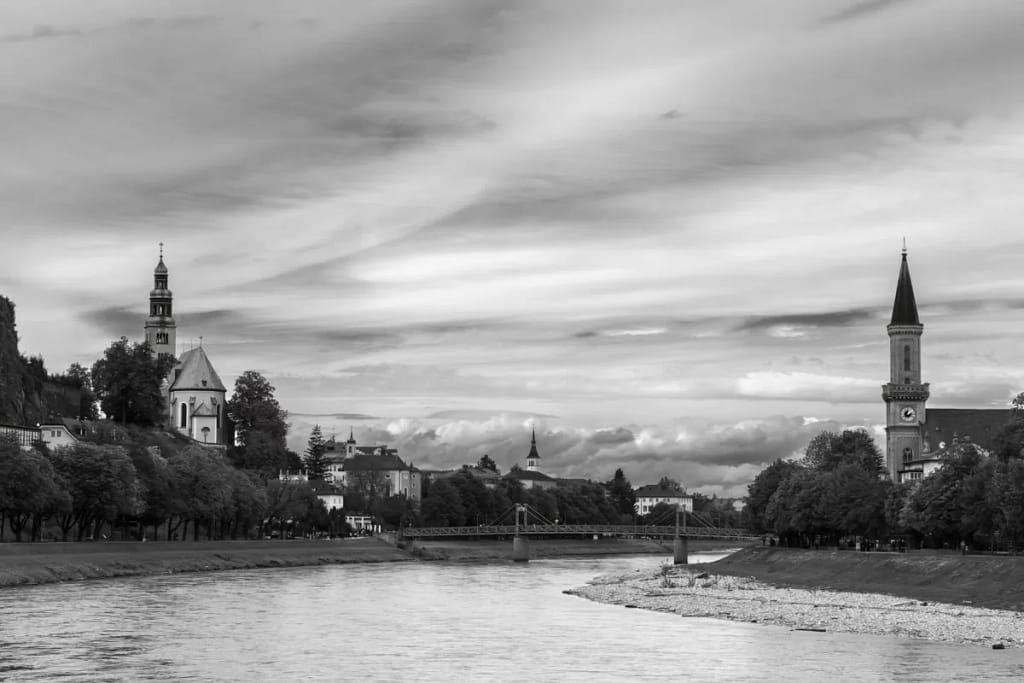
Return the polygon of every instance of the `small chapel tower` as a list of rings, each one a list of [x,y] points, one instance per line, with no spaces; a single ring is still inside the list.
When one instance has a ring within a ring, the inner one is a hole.
[[[527,457],[527,471],[534,472],[538,471],[540,457],[537,449],[535,429],[532,429],[531,448]]]
[[[890,381],[882,387],[882,397],[886,407],[886,464],[889,476],[895,481],[899,481],[898,471],[906,468],[908,462],[921,458],[923,449],[922,426],[926,422],[925,404],[929,396],[929,384],[921,382],[921,340],[923,326],[920,322],[907,260],[907,252],[904,246],[892,314],[887,330],[890,341]]]
[[[168,270],[163,260],[163,244],[161,241],[159,261],[154,271],[154,287],[151,291],[149,298],[150,302],[149,315],[145,324],[145,339],[156,354],[167,354],[174,355],[176,347],[176,325],[172,312],[172,293],[168,288]]]

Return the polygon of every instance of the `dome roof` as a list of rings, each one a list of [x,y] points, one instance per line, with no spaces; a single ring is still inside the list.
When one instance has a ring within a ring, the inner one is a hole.
[[[155,274],[165,274],[169,272],[167,268],[163,261],[162,256],[161,256],[157,265],[154,271]]]

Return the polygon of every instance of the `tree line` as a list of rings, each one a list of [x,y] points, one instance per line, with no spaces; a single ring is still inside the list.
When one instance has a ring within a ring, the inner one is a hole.
[[[836,544],[856,538],[877,539],[903,538],[913,547],[956,548],[962,543],[977,549],[1024,549],[1024,410],[1017,408],[1008,414],[1008,422],[994,438],[992,451],[987,455],[968,439],[958,439],[942,452],[940,467],[919,481],[894,483],[885,476],[884,459],[868,432],[850,429],[839,434],[824,431],[810,441],[801,460],[777,460],[760,472],[748,489],[748,511],[752,528],[758,532],[777,534],[782,542],[792,545]]]

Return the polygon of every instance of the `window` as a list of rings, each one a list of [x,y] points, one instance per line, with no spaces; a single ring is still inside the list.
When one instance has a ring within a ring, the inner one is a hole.
[[[187,405],[183,402],[180,406],[180,418],[179,427],[183,428],[187,427]]]
[[[210,428],[208,426],[204,426],[201,431],[203,436],[203,440],[204,442],[208,441],[208,437],[210,432]]]
[[[910,345],[905,345],[903,351],[903,356],[904,372],[911,372],[911,352]]]

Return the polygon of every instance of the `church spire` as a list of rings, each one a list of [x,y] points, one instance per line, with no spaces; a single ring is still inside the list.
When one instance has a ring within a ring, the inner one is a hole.
[[[917,326],[921,324],[919,318],[907,260],[907,252],[904,244],[898,281],[890,325],[912,325]]]

